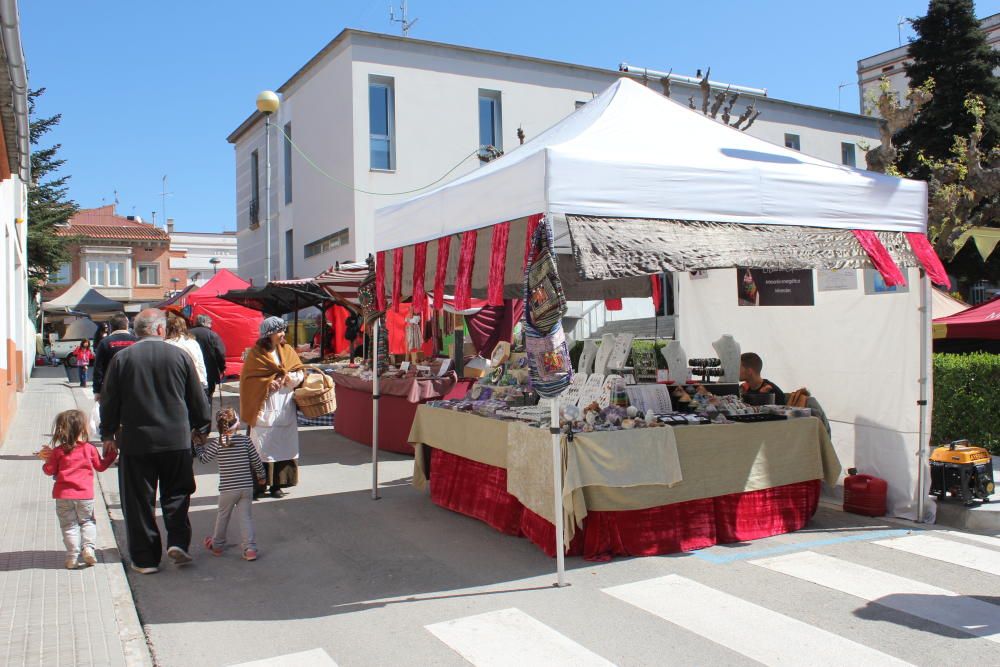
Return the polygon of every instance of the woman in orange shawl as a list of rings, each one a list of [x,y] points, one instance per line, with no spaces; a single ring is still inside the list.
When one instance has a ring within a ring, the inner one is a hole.
[[[250,428],[250,436],[268,468],[269,494],[277,499],[286,494],[280,489],[297,485],[299,445],[296,406],[293,399],[293,391],[304,379],[303,365],[294,349],[285,342],[286,323],[279,317],[268,317],[260,325],[260,337],[255,345],[249,349],[240,377],[240,410],[243,419]]]

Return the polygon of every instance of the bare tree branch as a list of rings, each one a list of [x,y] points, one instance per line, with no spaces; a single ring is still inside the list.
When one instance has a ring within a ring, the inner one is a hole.
[[[701,90],[702,98],[702,111],[704,115],[708,114],[710,94],[710,90],[709,77],[711,68],[709,67],[701,80],[699,85]]]

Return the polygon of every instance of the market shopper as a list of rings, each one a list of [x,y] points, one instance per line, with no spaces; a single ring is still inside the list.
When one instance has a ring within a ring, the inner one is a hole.
[[[299,443],[296,406],[293,399],[293,391],[304,379],[303,365],[294,349],[285,342],[286,323],[279,317],[268,317],[260,324],[258,341],[248,352],[240,377],[240,411],[250,430],[250,436],[267,466],[267,474],[270,496],[279,498],[286,494],[281,490],[298,484],[298,469]]]
[[[84,339],[77,348],[74,349],[70,354],[78,370],[79,383],[80,387],[87,387],[88,371],[95,361],[95,356],[91,346],[91,341],[88,339]]]
[[[165,342],[183,349],[191,359],[194,365],[203,389],[207,387],[208,382],[206,368],[201,348],[197,341],[189,335],[185,320],[181,317],[174,316],[167,319]],[[210,402],[210,394],[207,394]]]
[[[195,326],[188,331],[195,339],[201,348],[206,370],[208,385],[206,389],[206,393],[210,401],[216,387],[221,381],[225,374],[226,366],[226,348],[222,339],[212,328],[212,317],[201,313],[195,319]]]
[[[118,313],[111,318],[109,322],[111,333],[100,341],[95,348],[95,357],[93,377],[93,389],[95,400],[99,399],[103,384],[103,380],[111,360],[117,353],[134,344],[138,339],[129,329],[129,319],[124,313]]]
[[[775,383],[761,376],[763,362],[760,356],[752,352],[742,353],[740,359],[740,375],[741,385],[740,390],[742,395],[761,395],[774,394],[774,405],[786,405],[786,396]]]
[[[191,562],[189,553],[191,529],[188,513],[191,495],[195,489],[191,443],[202,444],[210,426],[210,408],[190,357],[182,349],[165,343],[166,315],[158,309],[146,309],[135,318],[135,329],[140,341],[116,354],[107,370],[100,401],[101,435],[106,450],[120,448],[119,488],[125,523],[131,568],[142,574],[157,573],[162,554],[161,536],[156,523],[155,509],[157,489],[167,535],[167,555],[177,566]]]

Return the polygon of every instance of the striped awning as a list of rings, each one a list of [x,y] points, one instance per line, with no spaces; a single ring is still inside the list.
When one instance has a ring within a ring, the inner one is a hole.
[[[357,307],[359,307],[358,290],[362,282],[368,273],[367,265],[363,263],[352,263],[350,264],[342,264],[337,267],[333,267],[323,272],[310,280],[329,294],[335,299]]]

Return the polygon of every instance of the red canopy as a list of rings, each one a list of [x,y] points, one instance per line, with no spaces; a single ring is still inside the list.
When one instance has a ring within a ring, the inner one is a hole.
[[[1000,296],[988,302],[972,307],[950,316],[939,318],[933,320],[935,339],[977,339],[1000,340]]]
[[[212,328],[222,339],[226,347],[226,375],[238,375],[242,368],[242,356],[245,349],[252,346],[258,338],[259,326],[263,318],[261,312],[241,306],[219,297],[232,290],[247,289],[251,284],[226,269],[221,269],[204,285],[186,296],[186,306],[190,307],[190,319],[202,314],[209,315],[213,321]]]

